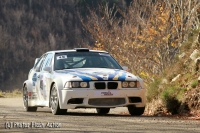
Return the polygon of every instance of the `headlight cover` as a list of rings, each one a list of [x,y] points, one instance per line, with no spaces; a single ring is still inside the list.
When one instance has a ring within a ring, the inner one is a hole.
[[[123,81],[122,84],[122,88],[137,88],[141,87],[140,84],[140,82],[138,81]]]
[[[88,86],[88,82],[80,82],[80,87],[85,88],[89,87]]]
[[[122,86],[123,88],[127,88],[129,84],[129,83],[125,81],[126,82],[122,82]]]
[[[77,81],[72,81],[70,82],[66,82],[64,86],[64,88],[89,88],[89,82]]]

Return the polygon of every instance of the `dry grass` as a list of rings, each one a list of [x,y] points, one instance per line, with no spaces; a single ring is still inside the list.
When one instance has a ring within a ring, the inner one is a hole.
[[[0,90],[0,98],[5,98],[18,97],[22,97],[22,91],[18,89],[16,89],[12,91],[6,91],[4,92]]]

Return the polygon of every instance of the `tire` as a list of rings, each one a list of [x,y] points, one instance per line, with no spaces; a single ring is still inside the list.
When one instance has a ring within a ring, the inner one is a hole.
[[[109,113],[110,109],[111,108],[96,108],[97,113],[100,114],[105,114]]]
[[[23,102],[24,108],[26,112],[36,112],[37,111],[37,107],[29,107],[28,104],[28,95],[27,86],[25,85],[23,89]]]
[[[52,113],[52,114],[57,115],[61,115],[66,114],[67,110],[68,109],[60,109],[58,96],[57,91],[57,87],[56,89],[55,83],[52,87],[50,95],[50,105]]]
[[[134,116],[139,116],[143,114],[145,109],[145,107],[136,107],[132,105],[130,106],[128,106],[128,110],[131,115]]]

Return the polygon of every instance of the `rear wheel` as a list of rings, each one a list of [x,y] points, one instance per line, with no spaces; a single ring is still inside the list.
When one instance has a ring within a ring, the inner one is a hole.
[[[139,116],[143,114],[145,109],[145,107],[138,107],[132,106],[128,106],[128,110],[131,115],[134,116]]]
[[[97,113],[100,114],[105,114],[109,113],[110,109],[111,108],[96,108]]]
[[[66,113],[67,109],[60,109],[58,95],[57,90],[55,84],[54,84],[51,90],[50,99],[50,103],[52,114],[57,115],[67,114]]]
[[[29,112],[33,112],[37,111],[37,107],[29,107],[28,104],[28,95],[27,86],[25,85],[23,89],[23,102],[25,111]]]

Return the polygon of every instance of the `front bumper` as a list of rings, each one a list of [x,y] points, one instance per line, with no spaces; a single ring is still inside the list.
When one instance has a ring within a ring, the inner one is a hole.
[[[125,107],[131,105],[135,105],[135,107],[145,107],[146,101],[145,96],[146,90],[144,89],[135,88],[133,89],[127,89],[107,90],[108,89],[100,90],[92,89],[85,90],[81,89],[77,89],[69,90],[71,89],[65,90],[59,90],[59,96],[60,108],[62,109],[66,109],[85,108],[108,108],[121,107]],[[72,99],[77,99],[75,98],[84,100],[82,102],[77,104],[71,103],[69,103],[69,100]],[[142,100],[140,100],[136,102],[133,102],[129,99],[131,98],[135,98],[135,97]],[[99,99],[99,102],[104,101],[106,101],[102,104],[98,104],[98,101]],[[107,99],[108,103],[109,104],[105,104]],[[112,101],[116,102],[113,104],[111,104]]]

